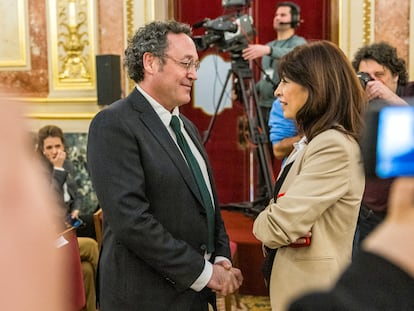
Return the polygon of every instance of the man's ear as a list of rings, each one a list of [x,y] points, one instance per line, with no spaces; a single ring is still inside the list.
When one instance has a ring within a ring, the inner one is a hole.
[[[397,74],[393,75],[393,81],[398,84],[399,76],[400,75]]]
[[[159,66],[159,58],[153,55],[152,53],[146,52],[143,56],[143,66],[145,71],[151,74],[158,70]]]

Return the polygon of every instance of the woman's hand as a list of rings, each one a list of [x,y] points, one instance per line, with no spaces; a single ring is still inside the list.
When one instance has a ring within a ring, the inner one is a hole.
[[[66,158],[66,152],[62,150],[59,150],[54,158],[50,160],[53,166],[59,168],[63,168],[63,164]]]
[[[299,238],[295,241],[288,246],[290,247],[306,247],[310,245],[312,233],[310,230],[305,236]]]

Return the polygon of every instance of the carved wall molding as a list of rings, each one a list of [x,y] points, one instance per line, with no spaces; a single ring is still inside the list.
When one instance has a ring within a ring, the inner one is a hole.
[[[95,1],[87,0],[48,0],[48,19],[49,67],[50,96],[69,96],[74,93],[80,96],[96,96],[96,71],[95,67],[96,27],[96,16]]]
[[[374,1],[370,0],[339,0],[339,37],[339,46],[350,59],[352,59],[356,51],[362,46],[370,43],[374,40],[373,23]]]
[[[372,23],[372,1],[370,0],[364,0],[363,5],[363,44],[366,45],[371,43]]]

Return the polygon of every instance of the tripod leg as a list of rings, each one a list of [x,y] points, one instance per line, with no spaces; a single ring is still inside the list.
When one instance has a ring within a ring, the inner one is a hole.
[[[215,108],[215,112],[210,121],[208,128],[204,134],[203,140],[203,144],[205,145],[209,138],[211,134],[212,129],[214,125],[217,115],[221,105],[222,100],[224,96],[226,88],[231,76],[233,70],[229,69],[226,79],[220,94],[219,100]]]
[[[258,101],[258,97],[253,78],[252,77],[251,84],[251,89],[253,90],[254,106],[256,110],[258,118],[258,125],[262,132],[259,136],[262,140],[258,144],[262,171],[264,176],[269,198],[272,196],[274,180],[273,171],[273,167],[271,162],[271,158],[268,147],[269,141],[269,134],[266,129],[267,129],[262,112],[259,106],[257,105]]]
[[[252,72],[250,68],[238,68],[234,69],[240,83],[240,87],[242,94],[242,98],[249,121],[249,130],[253,143],[257,145],[260,170],[264,178],[267,198],[264,200],[268,200],[272,197],[273,181],[273,172],[268,147],[267,148],[268,140],[268,136],[261,111],[257,105],[258,99],[257,93],[255,89],[255,84]],[[245,90],[247,85],[249,91]]]

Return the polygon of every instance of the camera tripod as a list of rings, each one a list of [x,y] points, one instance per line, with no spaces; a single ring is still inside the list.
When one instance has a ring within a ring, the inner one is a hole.
[[[258,214],[265,206],[272,196],[273,182],[273,178],[272,167],[268,147],[268,136],[261,111],[257,104],[258,102],[258,95],[255,86],[253,72],[249,66],[248,62],[242,59],[240,55],[236,54],[231,54],[231,67],[228,72],[225,82],[223,86],[215,112],[204,137],[204,144],[207,141],[212,129],[224,95],[227,86],[233,73],[237,79],[240,92],[240,100],[244,106],[248,122],[249,135],[253,144],[257,146],[257,152],[260,171],[264,180],[265,192],[265,196],[259,200],[245,203],[229,203],[222,207],[231,209],[233,208],[242,209],[249,213]]]

